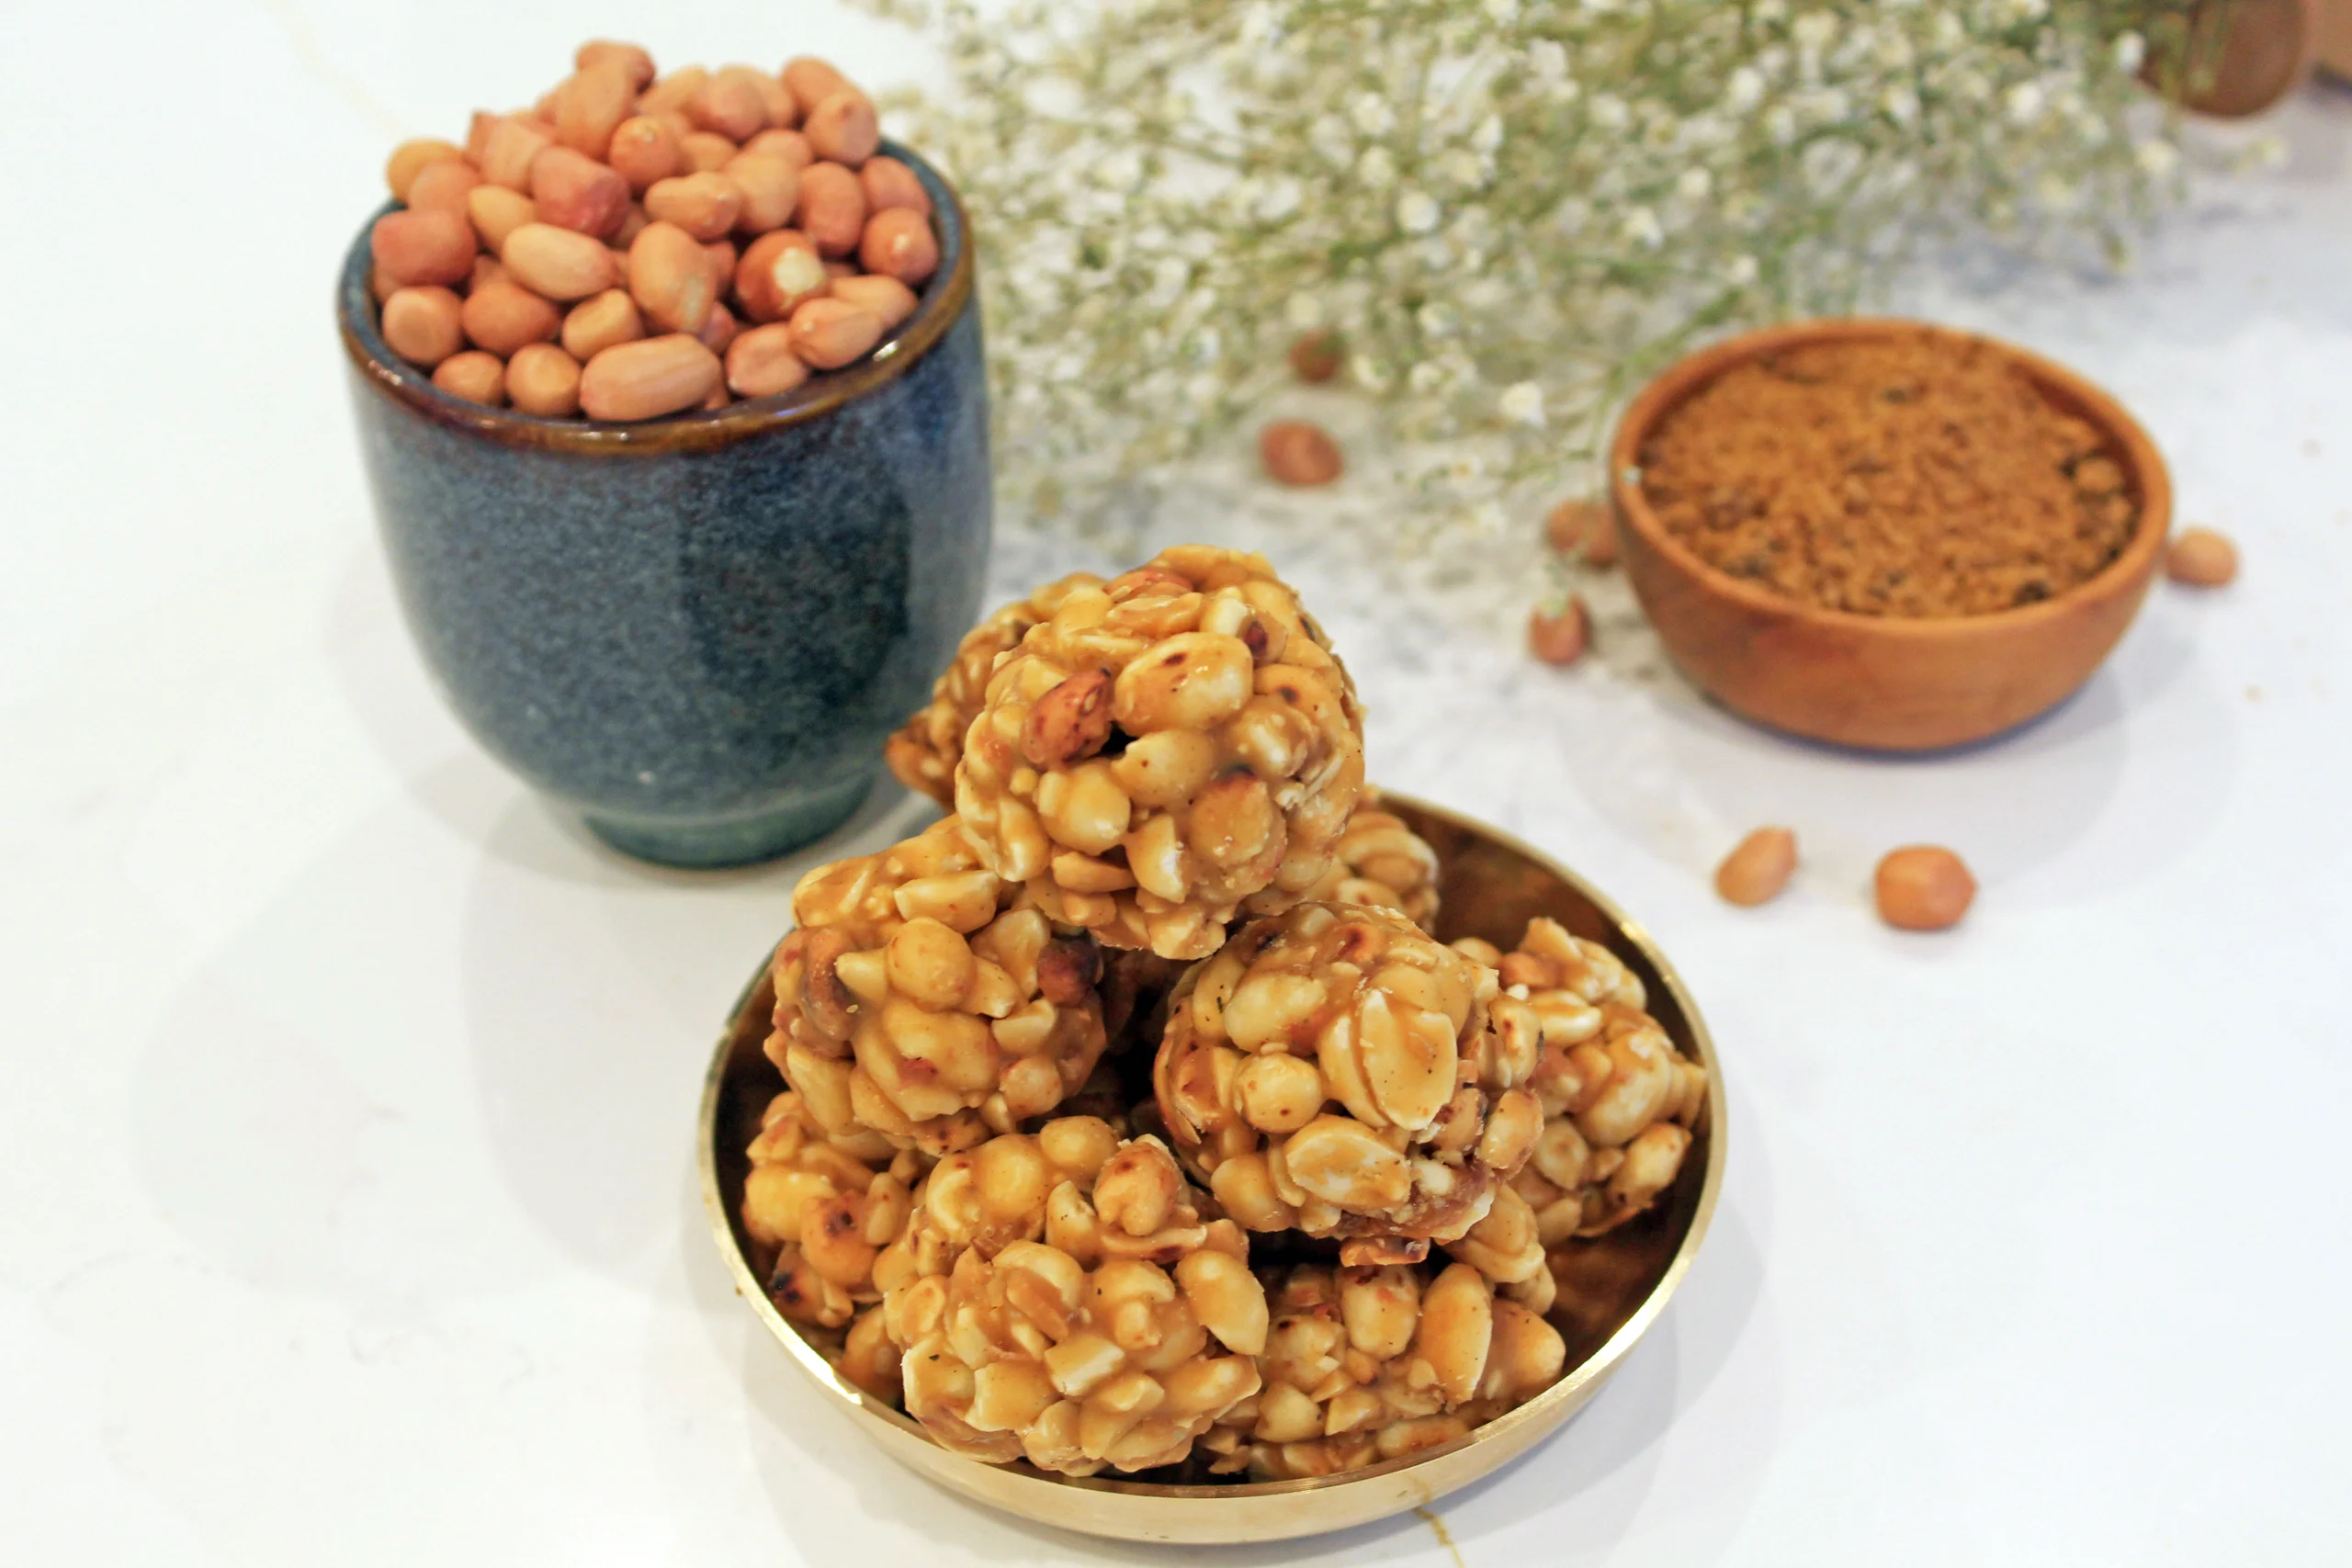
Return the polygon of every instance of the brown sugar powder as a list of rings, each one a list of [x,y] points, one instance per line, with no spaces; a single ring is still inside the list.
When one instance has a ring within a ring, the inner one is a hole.
[[[2116,558],[2132,534],[2139,512],[2120,466],[2097,428],[2051,405],[1998,347],[1960,336],[1922,333],[1915,336],[1816,344],[1766,355],[1734,367],[1664,416],[1640,451],[1642,491],[1668,533],[1716,569],[1800,602],[1842,612],[1901,617],[1945,617],[1996,613],[2045,600],[2088,581]]]

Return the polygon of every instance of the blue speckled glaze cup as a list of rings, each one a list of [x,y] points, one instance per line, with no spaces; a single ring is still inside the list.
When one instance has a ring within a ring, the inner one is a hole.
[[[926,694],[978,611],[991,529],[991,500],[981,327],[965,218],[955,194],[924,161],[886,142],[920,177],[933,200],[942,258],[913,314],[865,360],[774,398],[636,425],[540,418],[455,399],[390,352],[376,325],[367,228],[348,253],[337,304],[365,461],[398,593],[428,669],[469,731],[500,761],[627,853],[670,865],[718,867],[775,857],[823,834],[854,812],[878,772],[884,738]]]

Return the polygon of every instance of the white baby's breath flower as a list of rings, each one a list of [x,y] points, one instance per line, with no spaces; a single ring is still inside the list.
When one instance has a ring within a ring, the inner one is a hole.
[[[1917,94],[1907,85],[1899,84],[1887,89],[1880,97],[1880,108],[1898,125],[1907,127],[1915,123],[1918,116],[1920,106]]]
[[[2172,142],[2160,139],[2153,139],[2140,142],[2134,149],[2134,158],[2139,167],[2151,177],[2159,180],[2168,179],[2177,169],[2180,160],[2177,149]]]
[[[1484,0],[1483,8],[1489,20],[1500,27],[1508,27],[1517,20],[1521,10],[1519,0]]]
[[[1816,52],[1825,48],[1838,29],[1838,19],[1828,12],[1816,10],[1808,12],[1797,18],[1792,26],[1791,33],[1800,49]]]
[[[1356,155],[1355,140],[1347,124],[1337,116],[1329,114],[1318,117],[1311,125],[1308,131],[1308,142],[1311,148],[1328,163],[1343,167],[1353,162]]]
[[[1655,249],[1663,243],[1664,231],[1657,214],[1648,206],[1636,206],[1626,213],[1621,223],[1621,232],[1628,241]]]
[[[1480,121],[1470,135],[1470,145],[1478,153],[1490,155],[1498,150],[1504,141],[1505,130],[1501,116],[1490,113]]]
[[[1499,410],[1504,419],[1511,423],[1541,427],[1546,421],[1543,389],[1533,380],[1521,380],[1505,389],[1498,400]]]
[[[1734,257],[1723,266],[1722,275],[1726,282],[1736,288],[1745,288],[1756,281],[1759,274],[1758,265],[1753,254],[1742,254]]]
[[[1384,189],[1396,183],[1396,174],[1394,160],[1385,147],[1374,146],[1365,150],[1356,165],[1356,178],[1366,187],[1376,190]]]
[[[1361,389],[1374,394],[1385,391],[1391,384],[1390,375],[1383,362],[1370,355],[1359,354],[1351,357],[1349,367],[1351,377]]]
[[[1323,327],[1327,319],[1327,311],[1321,296],[1302,291],[1291,294],[1284,304],[1284,318],[1287,324],[1296,331],[1306,332]]]
[[[1631,113],[1625,102],[1614,94],[1603,93],[1592,96],[1587,110],[1588,118],[1594,126],[1605,131],[1621,131],[1631,124]]]
[[[2078,205],[2081,194],[2078,187],[2060,175],[2051,171],[2041,176],[2035,186],[2036,198],[2046,209],[2061,212],[2071,211]]]
[[[1446,378],[1443,369],[1432,361],[1424,360],[1414,363],[1407,374],[1407,385],[1411,391],[1426,395],[1435,392],[1444,385]]]
[[[1763,119],[1764,131],[1774,143],[1784,146],[1794,141],[1797,129],[1797,118],[1792,107],[1785,102],[1773,105],[1766,113]]]
[[[2045,104],[2045,92],[2039,82],[2030,80],[2015,84],[2004,97],[2004,110],[2011,124],[2022,126],[2030,124],[2041,117]]]
[[[1761,101],[1766,85],[1762,74],[1751,65],[1741,64],[1731,72],[1726,82],[1724,101],[1726,110],[1735,115],[1743,115],[1753,109]]]
[[[1713,179],[1711,172],[1702,167],[1692,167],[1684,171],[1678,178],[1676,187],[1678,195],[1687,201],[1697,202],[1704,200],[1712,190]]]
[[[1395,126],[1394,111],[1388,100],[1375,94],[1366,92],[1355,95],[1348,104],[1348,117],[1357,130],[1368,138],[1386,135]]]
[[[1397,226],[1407,233],[1419,235],[1431,232],[1441,220],[1442,211],[1437,202],[1427,194],[1417,189],[1408,189],[1398,196],[1396,205],[1395,216]]]
[[[1458,319],[1452,307],[1441,300],[1431,300],[1421,305],[1415,313],[1415,320],[1422,333],[1431,337],[1444,337],[1454,332],[1458,326]]]
[[[1531,41],[1526,47],[1526,56],[1530,71],[1539,84],[1555,85],[1568,79],[1568,56],[1565,46],[1554,38],[1541,37]]]
[[[2128,75],[2137,73],[2145,59],[2145,39],[2138,30],[2126,30],[2117,36],[2110,47],[2112,59],[2118,71]]]

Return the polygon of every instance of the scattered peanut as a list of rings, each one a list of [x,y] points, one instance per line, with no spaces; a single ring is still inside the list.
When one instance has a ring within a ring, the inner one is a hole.
[[[1297,487],[1318,486],[1333,481],[1343,472],[1343,457],[1335,440],[1321,427],[1309,422],[1291,420],[1270,423],[1260,433],[1260,454],[1264,472],[1280,483]]]
[[[1320,330],[1301,333],[1289,349],[1288,360],[1294,373],[1300,380],[1312,384],[1327,383],[1337,375],[1342,364],[1341,345],[1336,334]]]
[[[459,396],[545,417],[640,419],[786,391],[814,373],[852,365],[917,312],[920,291],[942,264],[931,194],[909,162],[882,154],[874,103],[826,62],[799,56],[775,73],[742,64],[657,73],[650,54],[634,44],[595,39],[576,51],[571,72],[521,110],[474,113],[462,141],[416,138],[391,150],[385,181],[400,206],[371,227],[368,285],[390,350]],[[1125,874],[1108,862],[1068,870],[1088,886]]]
[[[1613,564],[1617,558],[1615,525],[1607,504],[1581,499],[1561,502],[1545,517],[1545,535],[1551,547],[1563,554],[1581,554],[1587,564],[1600,568]]]
[[[1782,891],[1797,865],[1796,838],[1791,829],[1780,827],[1758,828],[1746,836],[1723,861],[1715,873],[1714,885],[1720,896],[1727,902],[1743,907],[1755,907],[1770,901]]]
[[[2165,563],[2166,575],[2173,581],[2191,587],[2207,588],[2223,586],[2233,580],[2238,571],[2238,554],[2233,540],[2217,531],[2197,525],[2183,529],[2170,543]]]
[[[1559,612],[1547,612],[1540,606],[1531,612],[1528,626],[1528,645],[1534,657],[1544,663],[1561,667],[1576,662],[1588,649],[1590,638],[1589,615],[1582,598],[1571,595]]]
[[[1877,908],[1886,923],[1903,930],[1926,931],[1945,930],[1960,921],[1973,902],[1977,884],[1959,855],[1939,846],[1909,846],[1893,851],[1879,862],[1873,881]]]

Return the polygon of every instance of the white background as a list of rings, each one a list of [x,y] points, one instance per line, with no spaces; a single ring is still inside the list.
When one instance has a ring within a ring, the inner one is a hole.
[[[550,815],[468,742],[428,689],[390,600],[351,439],[329,287],[399,133],[459,134],[470,107],[529,98],[591,31],[640,36],[670,62],[826,52],[877,85],[921,65],[902,37],[825,8],[676,4],[327,6],[13,7],[0,129],[13,211],[0,232],[0,1555],[19,1563],[518,1564],[1163,1561],[990,1517],[899,1475],[814,1398],[728,1292],[695,1201],[690,1149],[697,1082],[726,1005],[782,926],[799,861],[740,874],[663,874],[617,860]],[[2292,156],[2168,223],[2125,281],[1956,261],[1915,274],[1900,306],[2007,334],[2082,369],[2136,409],[2173,463],[2184,518],[2229,529],[2245,547],[2243,581],[2207,597],[2161,585],[2112,664],[2047,722],[1967,755],[1872,761],[1756,735],[1662,676],[1638,626],[1604,615],[1602,657],[1559,673],[1519,655],[1520,599],[1419,610],[1351,546],[1341,506],[1311,548],[1220,502],[1177,513],[1161,535],[1277,542],[1369,697],[1375,776],[1511,828],[1573,863],[1653,926],[1708,1011],[1729,1071],[1733,1156],[1716,1227],[1680,1298],[1593,1407],[1532,1457],[1442,1506],[1465,1563],[2339,1562],[2352,1557],[2346,1310],[2352,852],[2352,93],[2315,88],[2278,118]],[[1875,855],[1914,839],[1956,845],[1984,884],[1966,927],[1928,939],[1883,930],[1860,895]],[[1740,831],[1770,819],[1799,829],[1806,868],[1779,906],[1744,914],[1714,902],[1705,874]],[[1453,1561],[1413,1517],[1305,1546],[1186,1552],[1204,1562]],[[831,852],[908,830],[922,815],[892,791]],[[997,593],[1080,563],[1063,552],[1007,547]]]

